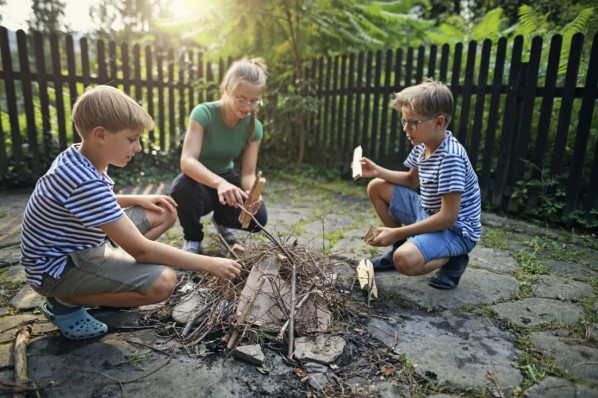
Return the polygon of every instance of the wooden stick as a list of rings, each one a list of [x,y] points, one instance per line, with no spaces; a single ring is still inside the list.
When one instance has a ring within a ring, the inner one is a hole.
[[[362,169],[361,165],[360,160],[362,157],[362,148],[363,147],[359,146],[354,149],[354,150],[352,166],[352,173],[353,179],[356,179],[361,178],[362,173]]]
[[[15,379],[16,386],[28,386],[30,381],[28,375],[27,348],[31,331],[30,326],[23,326],[17,333],[14,348],[14,357]],[[27,394],[23,391],[15,392],[13,396],[15,398],[25,398]]]
[[[262,173],[261,171],[258,171],[255,181],[250,191],[247,199],[244,204],[244,208],[250,208],[250,205],[257,201],[263,190],[267,179],[261,177]],[[244,212],[241,212],[239,219],[242,228],[247,228],[251,222],[251,218]]]

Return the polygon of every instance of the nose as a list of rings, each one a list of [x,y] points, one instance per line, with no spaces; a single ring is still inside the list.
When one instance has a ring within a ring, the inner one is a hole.
[[[134,147],[134,152],[137,152],[135,153],[142,151],[142,146],[140,140],[137,140]]]

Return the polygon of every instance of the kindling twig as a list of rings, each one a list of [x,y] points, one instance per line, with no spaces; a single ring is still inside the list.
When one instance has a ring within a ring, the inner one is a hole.
[[[239,261],[240,259],[223,237],[222,234],[218,234],[218,236],[222,244],[227,248],[228,252],[232,254],[235,259],[235,260]]]
[[[251,212],[250,212],[241,205],[239,205],[239,208],[250,216],[257,226],[265,233],[267,237],[283,251],[291,264],[292,269],[291,276],[291,302],[289,314],[288,351],[288,358],[292,359],[294,348],[294,329],[295,313],[296,285],[296,265],[291,255],[257,220]]]

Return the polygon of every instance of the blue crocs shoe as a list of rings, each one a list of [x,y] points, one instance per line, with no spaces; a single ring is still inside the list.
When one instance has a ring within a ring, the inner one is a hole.
[[[387,253],[372,260],[372,264],[373,266],[374,272],[379,272],[392,270],[396,270],[394,265],[393,258],[394,253],[402,244],[407,241],[404,239],[396,242],[392,245],[392,249],[387,252]]]
[[[73,340],[82,340],[89,339],[101,336],[107,332],[107,325],[94,318],[82,307],[75,311],[62,315],[54,315],[49,309],[46,303],[41,305],[41,310],[47,319],[57,327],[65,338]]]

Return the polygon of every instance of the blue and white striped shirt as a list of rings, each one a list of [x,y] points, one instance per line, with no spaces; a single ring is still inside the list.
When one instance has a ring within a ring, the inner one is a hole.
[[[40,178],[29,200],[24,213],[21,236],[21,263],[26,269],[26,282],[37,287],[41,286],[44,274],[48,274],[58,279],[64,270],[68,254],[75,251],[100,246],[106,241],[106,234],[98,227],[123,217],[124,213],[118,204],[112,189],[114,182],[105,174],[100,174],[90,161],[78,151],[80,144],[74,144],[59,155],[45,175]]]
[[[417,169],[419,174],[420,192],[423,209],[430,214],[434,214],[441,210],[441,196],[450,192],[461,192],[461,205],[455,226],[457,229],[461,230],[463,235],[475,241],[479,241],[482,233],[480,218],[481,214],[481,201],[480,190],[477,177],[469,160],[465,149],[451,133],[447,131],[447,136],[436,150],[428,159],[424,159],[425,153],[424,144],[419,144],[413,148],[404,164],[409,168]]]

